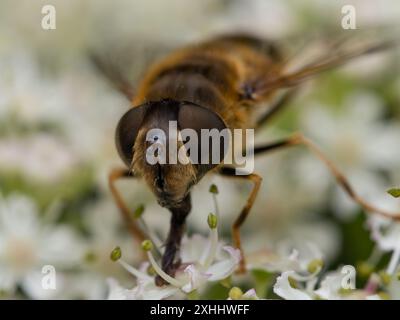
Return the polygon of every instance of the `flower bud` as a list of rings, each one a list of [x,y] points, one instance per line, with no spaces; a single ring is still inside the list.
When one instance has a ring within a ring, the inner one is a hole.
[[[153,248],[153,242],[152,244],[151,240],[144,240],[142,243],[142,249],[145,251],[151,251]]]
[[[110,255],[110,259],[115,262],[119,260],[121,258],[122,254],[120,247],[115,247],[112,251]]]
[[[387,193],[396,198],[399,198],[400,196],[400,188],[392,188],[388,190]]]
[[[217,226],[217,220],[218,220],[216,215],[212,213],[211,212],[208,216],[207,220],[208,224],[211,229],[215,229]]]
[[[135,210],[133,214],[133,217],[136,219],[140,218],[143,213],[145,208],[143,204],[140,204]]]
[[[357,271],[360,275],[361,276],[367,278],[371,275],[374,270],[373,266],[368,263],[364,261],[357,264]]]
[[[238,287],[232,287],[229,292],[229,298],[231,298],[233,300],[237,300],[241,299],[241,298],[243,295],[243,291]]]
[[[218,194],[219,192],[218,187],[214,184],[212,184],[209,189],[209,192],[213,194]]]

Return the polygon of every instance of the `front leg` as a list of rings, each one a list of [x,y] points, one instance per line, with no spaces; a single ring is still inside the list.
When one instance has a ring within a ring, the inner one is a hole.
[[[178,257],[182,238],[185,228],[185,223],[187,215],[191,212],[191,198],[189,193],[185,198],[179,205],[169,208],[171,212],[170,228],[168,236],[165,245],[165,250],[163,255],[161,264],[163,270],[168,274],[173,277],[176,271],[180,264]],[[156,279],[156,283],[159,287],[166,283],[161,277],[157,276]]]
[[[259,189],[261,185],[262,179],[259,175],[255,174],[239,175],[236,174],[236,169],[232,167],[226,166],[222,166],[219,171],[219,174],[229,177],[250,181],[253,183],[253,187],[247,200],[246,205],[242,209],[239,215],[234,222],[232,226],[232,235],[235,247],[239,249],[241,253],[241,258],[238,272],[243,274],[246,270],[246,266],[244,254],[241,242],[240,229],[243,224],[248,216],[257,196]]]
[[[147,235],[140,229],[136,221],[132,218],[130,210],[123,199],[115,184],[117,180],[124,178],[129,178],[133,179],[135,177],[130,170],[123,168],[116,168],[111,171],[108,178],[109,182],[109,187],[114,200],[119,209],[126,226],[131,234],[132,234],[133,238],[140,242],[147,239]]]

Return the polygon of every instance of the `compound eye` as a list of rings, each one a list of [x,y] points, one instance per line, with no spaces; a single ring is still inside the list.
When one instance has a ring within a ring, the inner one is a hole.
[[[198,105],[190,103],[185,103],[179,108],[178,120],[178,124],[181,130],[184,129],[192,129],[197,133],[198,141],[198,152],[197,159],[192,159],[192,161],[198,161],[199,165],[199,170],[205,172],[217,166],[224,158],[227,152],[230,141],[229,131],[223,119],[214,111]],[[209,148],[202,149],[203,143],[202,139],[209,139],[208,144]],[[214,154],[218,154],[219,162],[214,163]],[[203,129],[210,132],[209,136],[203,135]]]
[[[129,110],[123,115],[118,124],[116,129],[115,140],[118,152],[121,158],[127,166],[130,166],[133,158],[133,149],[136,138],[141,125],[145,115],[147,109],[147,105],[139,105],[141,106],[134,107]]]

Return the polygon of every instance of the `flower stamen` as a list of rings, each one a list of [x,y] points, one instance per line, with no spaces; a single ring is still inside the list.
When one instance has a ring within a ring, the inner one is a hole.
[[[202,266],[203,269],[208,269],[211,264],[215,258],[218,246],[218,233],[217,226],[218,220],[217,216],[211,213],[210,213],[207,220],[210,228],[210,243],[208,253]]]
[[[149,240],[145,240],[142,244],[142,248],[145,250],[151,265],[157,274],[164,280],[170,284],[176,287],[181,288],[185,283],[182,282],[172,277],[162,270],[162,269],[157,263],[153,256],[151,251],[153,247],[153,243]]]

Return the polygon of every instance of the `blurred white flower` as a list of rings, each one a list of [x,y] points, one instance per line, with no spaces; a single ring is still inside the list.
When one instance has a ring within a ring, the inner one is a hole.
[[[311,300],[312,298],[309,293],[305,292],[305,290],[302,290],[295,288],[290,284],[289,277],[293,277],[296,273],[293,271],[286,271],[281,274],[277,279],[273,289],[275,294],[287,300]]]
[[[0,200],[0,289],[11,293],[15,290],[17,285],[21,286],[31,298],[42,298],[43,296],[35,294],[39,292],[36,288],[41,287],[41,277],[39,282],[38,272],[41,272],[44,265],[51,265],[61,272],[66,268],[70,268],[78,265],[82,255],[82,245],[74,231],[69,227],[62,225],[54,225],[43,222],[40,218],[35,204],[31,199],[24,196],[14,194]]]
[[[111,159],[117,159],[117,154],[109,151],[114,148],[113,136],[114,126],[120,116],[129,105],[117,92],[110,87],[106,87],[104,82],[99,81],[97,76],[85,61],[71,65],[63,71],[62,77],[54,78],[49,74],[41,71],[42,66],[33,52],[25,48],[17,48],[16,51],[24,53],[6,52],[0,52],[0,110],[1,120],[6,123],[10,121],[17,122],[9,129],[18,131],[18,126],[28,127],[36,135],[41,125],[50,125],[58,130],[46,134],[59,144],[71,157],[96,163],[106,163]],[[89,82],[93,85],[83,86]],[[50,149],[47,156],[51,156]]]
[[[119,210],[115,204],[110,198],[97,202],[89,207],[85,212],[85,216],[83,220],[84,224],[91,236],[87,243],[87,248],[94,261],[90,261],[89,267],[92,272],[96,270],[97,272],[102,274],[104,277],[119,273],[117,270],[121,270],[109,258],[110,253],[116,244],[123,250],[125,259],[133,263],[137,262],[142,256],[141,252],[137,248],[137,242],[130,233],[123,229],[124,225]]]
[[[345,290],[343,283],[348,280],[346,278],[346,273],[342,273],[341,270],[338,270],[327,273],[320,282],[319,286],[317,288],[318,278],[317,279],[318,272],[308,276],[300,276],[294,271],[287,271],[282,273],[277,279],[273,289],[275,294],[287,300],[312,300],[316,299],[333,300],[354,300],[367,299],[369,300],[381,298],[376,294],[372,294],[367,291],[354,289],[349,289]]]
[[[267,1],[259,0],[252,0],[244,2],[230,2],[223,16],[218,17],[217,24],[218,27],[223,30],[239,30],[266,37],[284,37],[298,25],[298,18],[288,4],[282,1],[274,0]]]
[[[132,289],[126,289],[119,285],[119,284],[115,279],[111,278],[107,280],[109,287],[108,300],[160,300],[175,297],[175,298],[184,296],[180,292],[178,288],[172,286],[158,287],[155,284],[154,277],[147,275],[147,268],[149,267],[149,263],[143,263],[140,268],[140,269],[133,272],[137,280],[137,285]],[[132,272],[131,267],[127,270]]]
[[[62,119],[66,112],[64,101],[60,100],[58,87],[56,81],[52,81],[48,78],[44,77],[37,62],[29,50],[17,50],[18,53],[12,52],[5,54],[3,53],[0,60],[0,90],[1,94],[0,107],[0,113],[3,117],[11,115],[28,124],[58,120]]]
[[[288,246],[288,243],[282,243],[277,249],[276,251],[262,250],[246,255],[247,267],[250,269],[261,269],[270,272],[278,272],[293,271],[301,273],[306,272],[311,269],[313,273],[320,270],[323,265],[323,256],[318,247],[312,243],[308,243],[298,247],[299,249]]]
[[[394,274],[399,264],[400,260],[400,223],[391,219],[378,216],[371,216],[368,221],[368,223],[371,229],[371,235],[372,239],[376,242],[381,250],[386,251],[393,251],[389,264],[387,268],[387,272],[390,276]]]
[[[108,290],[106,278],[113,277],[121,281],[130,282],[123,270],[110,260],[109,256],[112,249],[117,245],[122,248],[126,260],[132,263],[137,262],[142,256],[140,250],[137,249],[138,244],[128,232],[124,231],[120,213],[114,202],[109,199],[96,202],[85,210],[84,215],[83,222],[87,231],[91,235],[84,242],[85,253],[78,276],[80,280],[76,281],[72,279],[68,286],[68,291],[75,292],[80,296],[90,299],[101,299],[105,298]],[[79,285],[79,282],[85,282],[85,286]]]
[[[379,171],[384,171],[390,175],[399,169],[400,148],[396,148],[400,134],[400,125],[383,120],[384,105],[377,96],[364,92],[358,92],[347,99],[343,106],[343,112],[334,112],[320,106],[307,110],[302,121],[305,134],[321,146],[326,155],[344,172],[358,194],[369,200],[384,192],[387,182]],[[308,153],[298,159],[298,172],[300,178],[310,173],[301,168],[314,167],[318,172],[318,180],[335,182],[328,170],[314,157]],[[357,206],[344,192],[339,186],[335,185],[335,191],[332,202],[336,213],[343,218],[352,216]],[[314,189],[313,196],[323,198],[327,193],[330,184],[320,185],[319,189]]]
[[[29,179],[33,179],[47,183],[56,181],[62,178],[68,173],[72,172],[74,168],[79,162],[79,157],[63,139],[57,139],[50,135],[46,134],[38,134],[20,138],[13,137],[0,140],[0,170],[13,172],[13,171],[21,173]]]
[[[257,294],[255,290],[256,289],[250,289],[248,290],[243,294],[243,298],[246,300],[260,300],[260,299]]]

